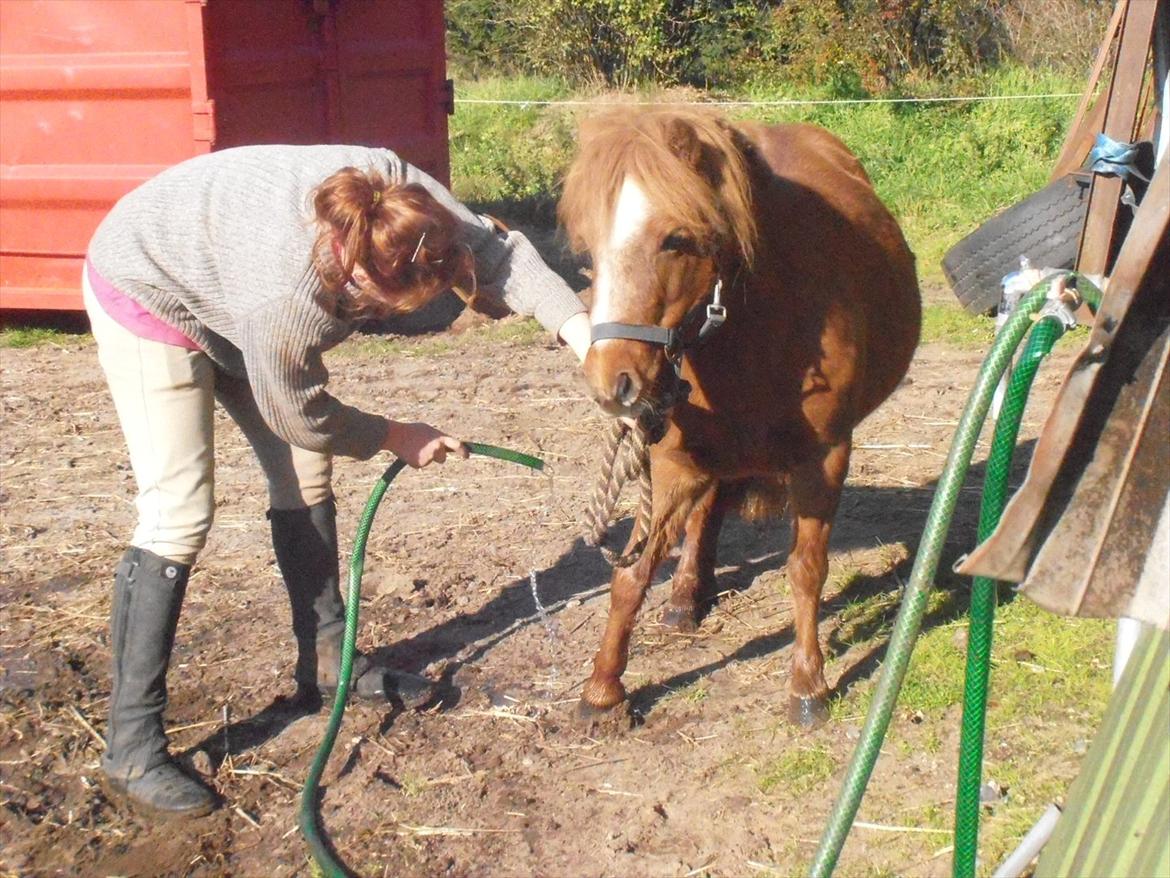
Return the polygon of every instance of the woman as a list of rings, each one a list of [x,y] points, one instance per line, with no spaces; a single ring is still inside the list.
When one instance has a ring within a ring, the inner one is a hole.
[[[272,543],[288,591],[298,649],[295,677],[301,695],[318,700],[337,686],[343,621],[330,460],[334,453],[364,460],[385,449],[417,468],[468,452],[459,440],[428,424],[404,422],[346,405],[329,394],[322,354],[350,335],[362,319],[417,309],[444,290],[497,295],[516,312],[534,316],[583,358],[589,343],[589,321],[579,300],[519,233],[501,233],[461,205],[440,184],[386,150],[347,146],[251,146],[211,153],[172,167],[125,196],[102,223],[90,243],[83,283],[86,306],[138,484],[137,527],[116,571],[112,613],[113,685],[103,769],[109,787],[149,814],[195,816],[214,808],[214,794],[170,758],[162,721],[166,700],[165,678],[188,576],[213,518],[213,399],[219,401],[248,437],[268,481]],[[384,698],[392,687],[406,701],[426,696],[425,681],[397,676],[362,656],[354,666],[353,691],[361,697]]]

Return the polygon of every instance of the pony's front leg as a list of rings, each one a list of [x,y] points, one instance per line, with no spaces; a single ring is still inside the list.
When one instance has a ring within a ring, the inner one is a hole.
[[[828,688],[823,675],[823,657],[818,638],[818,620],[821,595],[828,571],[828,547],[833,521],[848,468],[851,444],[847,441],[829,449],[823,458],[805,464],[793,471],[790,483],[790,498],[793,517],[793,544],[787,564],[787,573],[793,594],[795,641],[793,652],[788,717],[793,723],[806,728],[818,727],[828,719]]]
[[[620,679],[627,666],[630,639],[637,615],[654,572],[678,537],[684,521],[697,501],[711,485],[710,477],[684,475],[680,468],[657,458],[653,467],[653,493],[651,525],[645,548],[640,559],[629,567],[615,570],[611,586],[611,602],[604,635],[593,664],[593,672],[584,686],[577,712],[585,719],[592,718],[621,704],[627,695]]]
[[[715,483],[701,496],[686,520],[681,555],[672,580],[672,592],[670,601],[662,616],[662,623],[683,632],[693,632],[697,626],[701,599],[712,590],[718,538],[724,518],[725,508],[720,501],[719,484]]]

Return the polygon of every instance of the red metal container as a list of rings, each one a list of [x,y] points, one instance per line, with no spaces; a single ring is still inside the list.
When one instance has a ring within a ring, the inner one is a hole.
[[[353,143],[388,147],[448,184],[447,115],[454,110],[451,84],[445,77],[444,24],[440,0],[0,0],[0,308],[81,310],[80,273],[86,244],[102,217],[120,196],[171,164],[211,150],[252,143]]]

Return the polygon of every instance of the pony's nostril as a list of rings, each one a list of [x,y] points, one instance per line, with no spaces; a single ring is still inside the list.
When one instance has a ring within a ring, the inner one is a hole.
[[[633,404],[637,397],[638,389],[629,373],[625,372],[620,372],[615,385],[615,391],[614,398],[623,405],[628,406]]]

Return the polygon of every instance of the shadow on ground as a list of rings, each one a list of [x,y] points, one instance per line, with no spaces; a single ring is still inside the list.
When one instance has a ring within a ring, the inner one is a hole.
[[[867,640],[890,628],[898,608],[899,592],[909,576],[935,488],[935,483],[915,488],[846,486],[831,545],[832,552],[868,549],[887,544],[905,544],[910,556],[879,575],[857,575],[822,604],[821,619],[830,619],[848,604],[886,594],[885,610],[854,629],[850,641]],[[435,661],[452,660],[445,677],[448,681],[459,664],[474,660],[522,626],[540,622],[528,579],[517,579],[476,612],[464,615],[377,650],[378,657],[397,668],[418,672]],[[747,559],[718,575],[715,589],[721,593],[747,590],[762,574],[781,569],[786,559],[790,530],[786,520],[753,525],[730,517],[721,535],[719,553],[722,567],[738,558]],[[969,579],[952,573],[949,565],[973,544],[985,463],[972,466],[951,526],[935,586],[949,596],[944,609],[926,617],[923,630],[964,617],[969,605]],[[551,568],[538,572],[542,601],[547,607],[606,591],[612,571],[596,550],[577,539]],[[664,692],[685,685],[731,662],[765,656],[787,647],[794,637],[790,625],[748,642],[726,658],[653,687],[645,687],[630,693],[634,709],[648,710]],[[846,667],[833,694],[841,694],[858,681],[868,678],[883,658],[886,640],[882,636],[870,651]],[[847,652],[848,644],[834,641],[835,633],[830,635],[829,659]],[[614,544],[622,544],[632,524],[628,519],[614,529]],[[1033,442],[1019,444],[1015,460],[1029,461]],[[654,581],[661,584],[673,561],[661,567]],[[1017,484],[1027,466],[1021,463],[1014,474]]]
[[[833,620],[845,606],[882,596],[877,609],[852,624],[848,638],[842,638],[840,621],[828,634],[827,661],[849,652],[852,643],[873,641],[842,669],[831,695],[840,696],[872,675],[884,658],[890,630],[898,610],[902,586],[909,577],[915,553],[934,493],[935,483],[918,487],[846,486],[830,549],[837,553],[903,543],[909,556],[876,575],[855,574],[822,604],[821,620]],[[528,580],[516,579],[476,612],[460,616],[372,652],[373,657],[393,667],[417,673],[434,663],[447,662],[440,683],[446,709],[458,705],[461,694],[453,682],[455,672],[525,626],[541,623]],[[720,538],[720,564],[725,567],[736,558],[748,559],[718,574],[716,588],[720,594],[748,590],[761,575],[782,569],[788,551],[788,520],[751,524],[729,517]],[[969,580],[952,573],[949,565],[973,543],[985,463],[973,464],[951,526],[934,587],[948,596],[939,609],[923,618],[923,632],[965,616],[969,606]],[[599,595],[608,589],[611,570],[598,551],[578,538],[553,566],[538,573],[543,604],[555,615],[566,601]],[[635,715],[648,713],[662,698],[729,665],[774,654],[793,643],[793,626],[789,624],[750,640],[728,655],[658,682],[630,690],[628,703]],[[315,708],[292,700],[276,699],[257,715],[241,720],[189,749],[207,749],[214,763],[263,743]],[[611,536],[620,544],[633,525],[628,520],[617,523]],[[1034,441],[1017,446],[1016,461],[1029,461]],[[666,563],[654,580],[662,584],[674,562]],[[1026,464],[1020,463],[1013,474],[1013,484],[1021,480]],[[395,709],[383,724],[387,727],[400,712]],[[1001,599],[1010,600],[1015,594],[1006,588]]]

